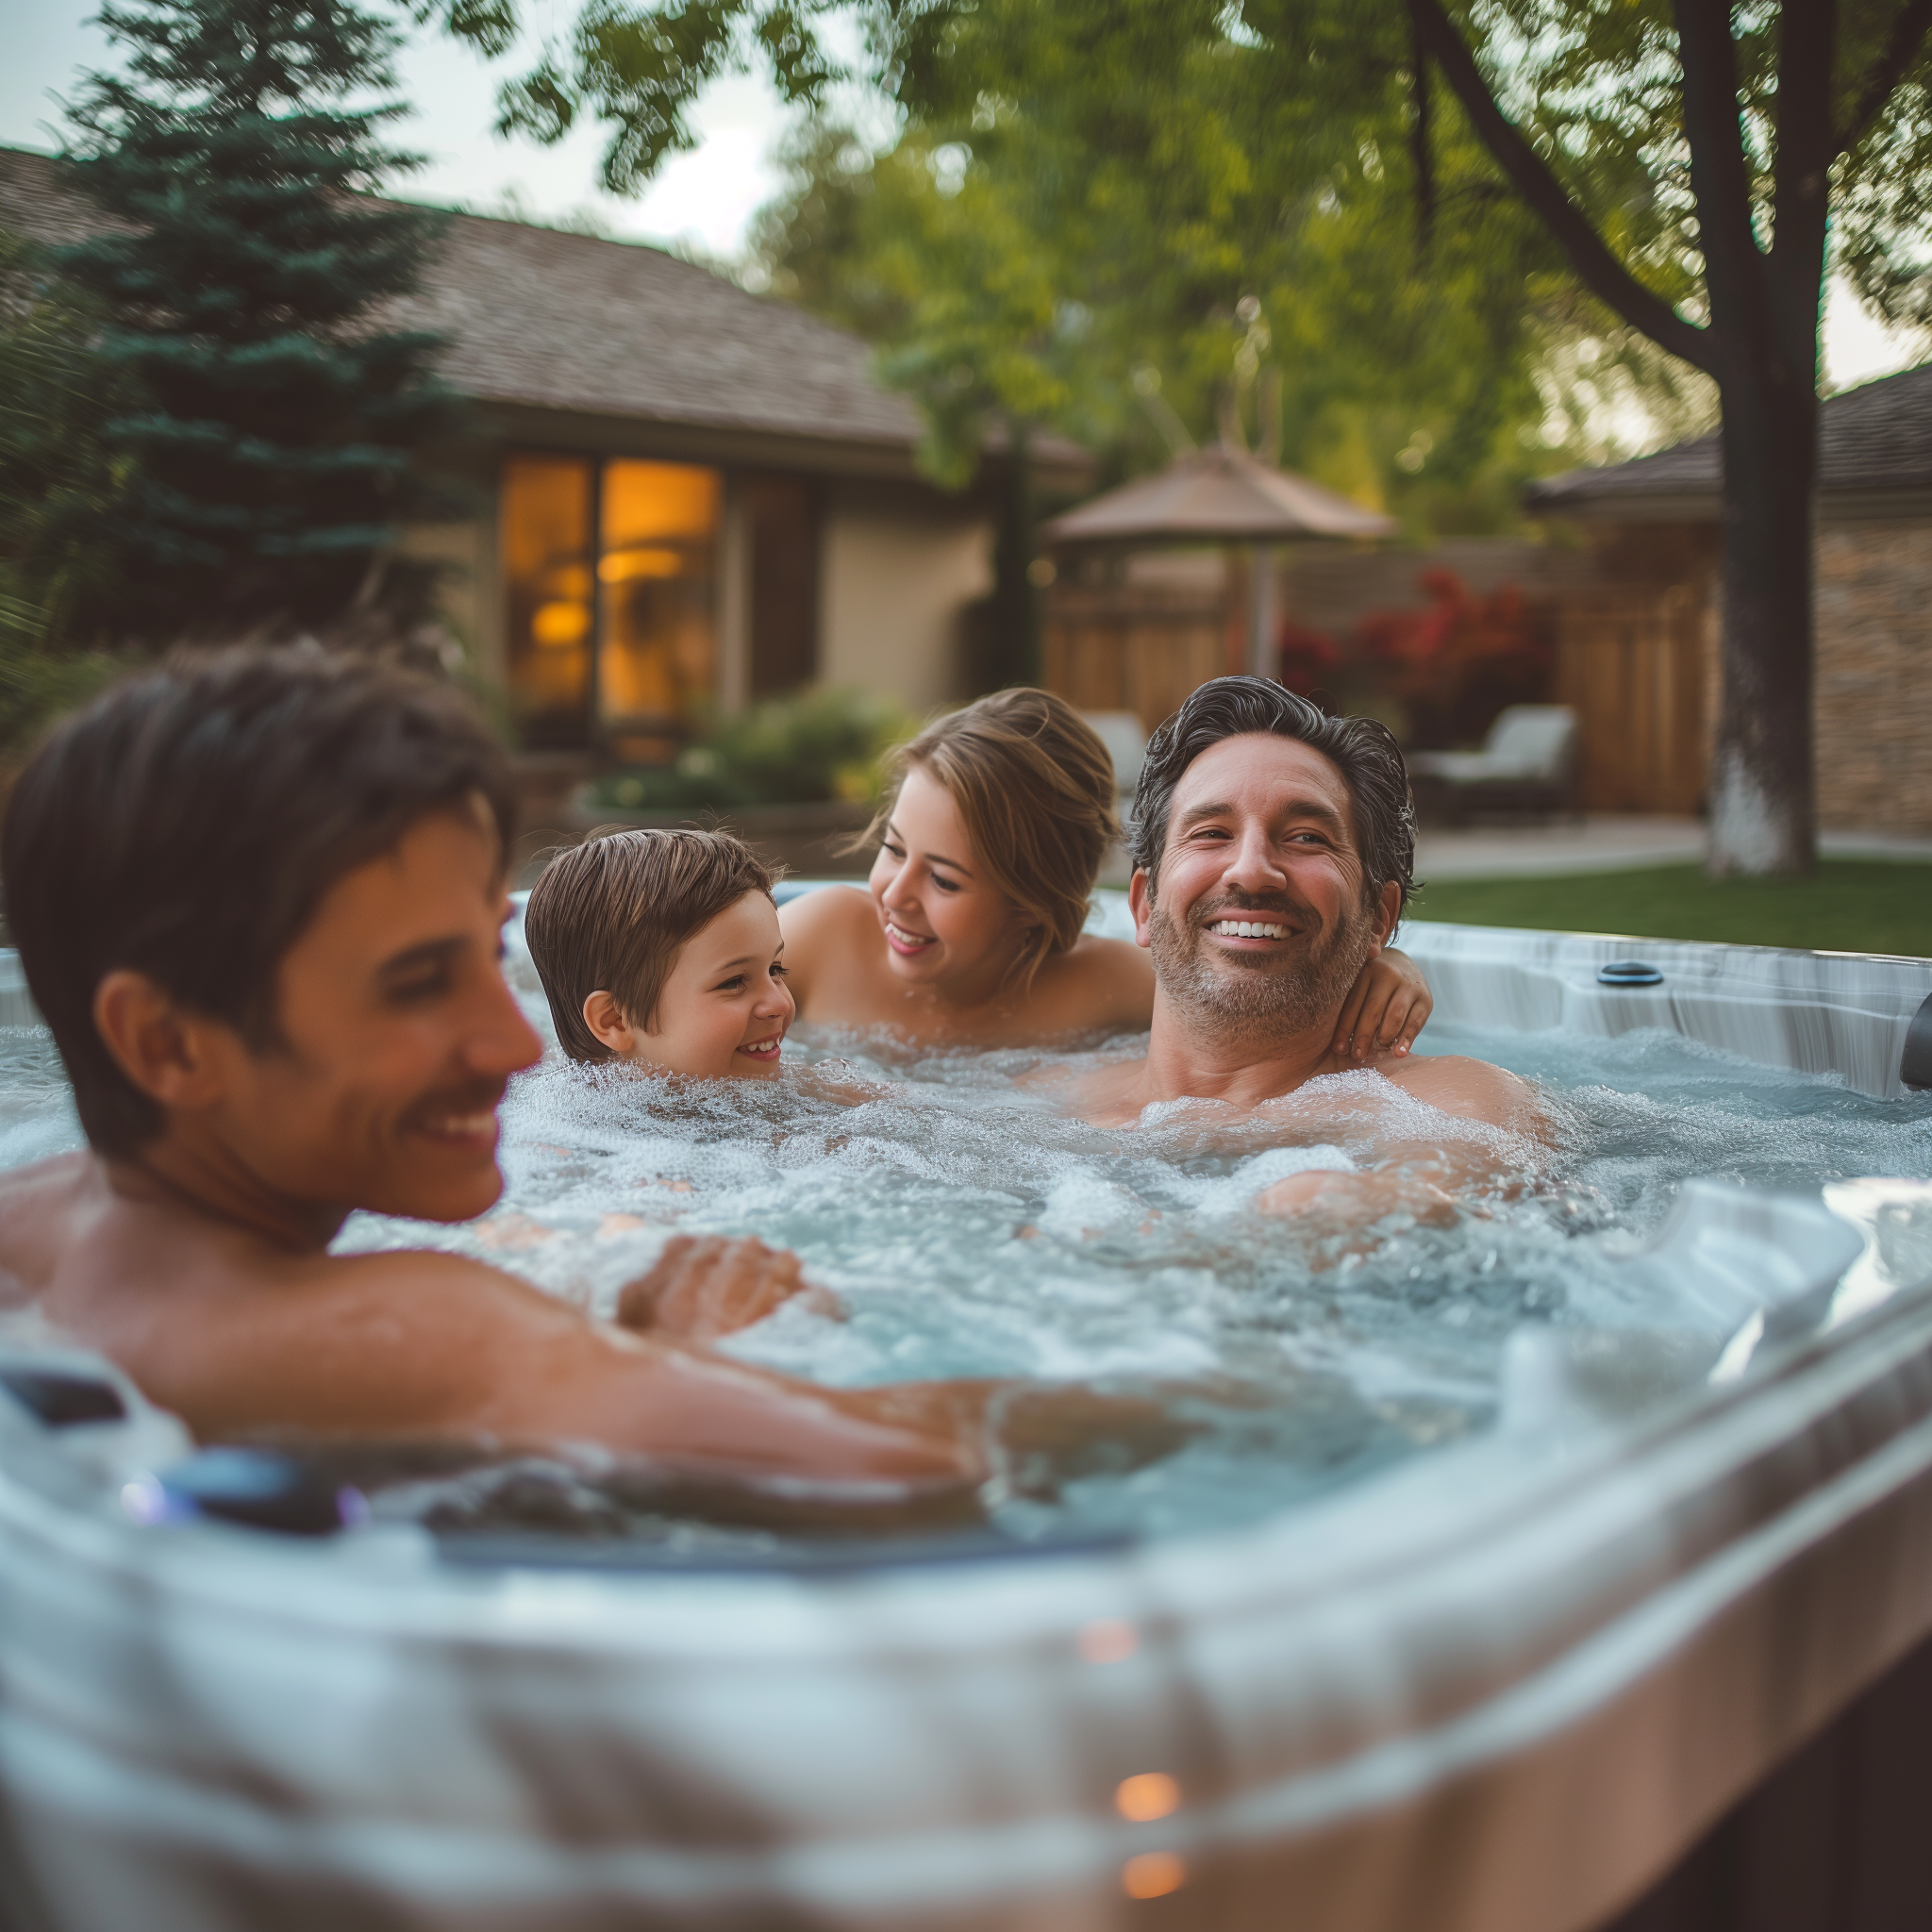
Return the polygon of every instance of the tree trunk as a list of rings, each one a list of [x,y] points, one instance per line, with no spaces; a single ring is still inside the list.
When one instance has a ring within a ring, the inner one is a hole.
[[[1815,782],[1812,747],[1813,621],[1817,411],[1815,394],[1771,368],[1740,369],[1722,381],[1724,488],[1722,697],[1709,781],[1710,870],[1718,874],[1809,872],[1815,856]]]
[[[1818,342],[1833,136],[1830,86],[1836,37],[1836,0],[1794,0],[1781,14],[1772,248],[1765,251],[1757,239],[1748,147],[1742,130],[1730,0],[1675,0],[1685,118],[1710,318],[1707,335],[1723,411],[1723,691],[1710,778],[1710,870],[1715,874],[1805,874],[1816,864],[1812,716]]]
[[[1030,450],[1030,425],[1016,415],[1008,415],[1008,474],[995,552],[994,633],[988,670],[991,689],[1038,684],[1041,674],[1040,599],[1032,574],[1038,539],[1033,472]]]

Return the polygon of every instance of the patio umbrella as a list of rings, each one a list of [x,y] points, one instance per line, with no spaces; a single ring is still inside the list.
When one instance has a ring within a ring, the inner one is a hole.
[[[1248,664],[1257,675],[1270,675],[1274,614],[1269,553],[1277,542],[1305,538],[1366,540],[1394,536],[1397,524],[1293,473],[1275,468],[1244,451],[1219,444],[1179,457],[1157,475],[1126,483],[1046,524],[1042,533],[1054,547],[1215,543],[1248,547],[1254,576],[1249,616]]]

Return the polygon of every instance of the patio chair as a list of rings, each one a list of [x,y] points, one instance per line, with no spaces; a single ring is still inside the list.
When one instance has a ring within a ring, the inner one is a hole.
[[[1505,708],[1491,725],[1482,750],[1474,752],[1420,752],[1407,757],[1408,769],[1417,783],[1418,801],[1438,805],[1453,822],[1462,820],[1477,809],[1544,815],[1574,808],[1574,757],[1577,723],[1574,708],[1557,705],[1516,705]]]

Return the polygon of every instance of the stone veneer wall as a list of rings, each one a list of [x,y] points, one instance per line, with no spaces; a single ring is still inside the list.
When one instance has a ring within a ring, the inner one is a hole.
[[[1817,578],[1816,735],[1820,820],[1827,827],[1932,835],[1932,521],[1894,521],[1827,526],[1820,533]]]

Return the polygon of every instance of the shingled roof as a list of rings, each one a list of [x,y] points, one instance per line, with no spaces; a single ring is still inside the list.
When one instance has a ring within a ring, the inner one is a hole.
[[[440,373],[460,392],[478,402],[853,445],[910,453],[923,428],[914,406],[875,380],[866,342],[786,304],[755,296],[716,274],[643,244],[619,242],[495,218],[455,214],[415,295],[391,306],[384,318],[393,325],[431,329],[451,338]],[[48,156],[0,147],[0,225],[52,243],[72,242],[106,225]],[[1048,463],[1086,465],[1086,453],[1059,439],[1041,438],[1034,451]]]
[[[1932,363],[1829,396],[1822,404],[1820,430],[1820,491],[1823,498],[1900,498],[1932,491]],[[1607,467],[1576,469],[1527,486],[1524,500],[1533,510],[1601,518],[1717,517],[1723,479],[1719,438],[1713,433],[1643,458]]]

